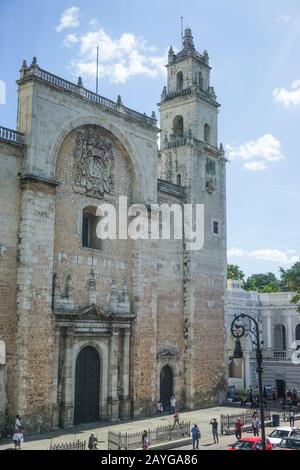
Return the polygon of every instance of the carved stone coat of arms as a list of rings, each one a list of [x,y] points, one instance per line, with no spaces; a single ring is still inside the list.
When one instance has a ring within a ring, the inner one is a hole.
[[[113,194],[114,190],[114,164],[115,162],[113,150],[113,144],[103,135],[99,129],[89,128],[90,129],[78,131],[76,135],[76,143],[74,151],[74,184],[84,190],[86,195],[98,198],[102,198],[105,193]]]

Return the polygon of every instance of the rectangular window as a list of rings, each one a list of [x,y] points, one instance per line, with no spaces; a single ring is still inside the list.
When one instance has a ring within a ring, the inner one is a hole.
[[[213,224],[213,233],[217,235],[218,233],[219,235],[219,223],[218,221],[214,221]]]

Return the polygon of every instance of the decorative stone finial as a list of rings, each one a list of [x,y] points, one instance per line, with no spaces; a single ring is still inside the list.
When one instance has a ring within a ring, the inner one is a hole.
[[[26,69],[28,66],[27,65],[27,61],[25,60],[23,60],[22,65],[22,69]]]
[[[166,97],[167,93],[167,89],[166,86],[164,86],[161,94],[161,100],[163,101]]]
[[[220,151],[224,153],[224,148],[222,143],[220,143]]]
[[[32,60],[31,66],[33,66],[38,67],[37,59],[35,55]]]
[[[209,58],[208,51],[206,50],[204,50],[203,55],[204,62],[207,64],[209,63]]]
[[[175,58],[175,54],[172,46],[170,46],[170,48],[168,52],[168,62],[170,63],[174,62]]]
[[[156,120],[156,116],[155,111],[152,111],[151,118],[155,120]]]
[[[118,106],[122,106],[123,102],[122,104],[122,100],[121,95],[118,95],[117,100],[117,104]]]
[[[83,87],[83,85],[82,76],[81,78],[79,75],[77,84],[79,87]]]
[[[183,45],[185,50],[191,50],[195,49],[192,33],[191,29],[190,28],[186,28],[184,32]]]

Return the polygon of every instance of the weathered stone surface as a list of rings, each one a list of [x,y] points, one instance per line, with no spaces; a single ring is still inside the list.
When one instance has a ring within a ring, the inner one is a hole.
[[[157,130],[151,121],[119,104],[90,98],[83,88],[70,88],[36,66],[23,70],[19,86],[18,130],[24,133],[25,147],[0,142],[1,195],[0,202],[0,338],[6,345],[6,364],[0,364],[0,379],[5,387],[5,405],[0,411],[1,428],[18,413],[23,416],[28,430],[38,432],[62,426],[71,427],[78,414],[77,356],[88,346],[97,350],[100,363],[98,418],[114,420],[153,413],[160,394],[160,377],[163,366],[170,366],[173,376],[173,390],[179,407],[193,408],[219,402],[224,391],[224,298],[226,258],[226,216],[225,159],[217,144],[217,103],[196,87],[187,95],[176,95],[176,73],[182,70],[184,87],[202,69],[205,83],[209,86],[209,68],[203,64],[204,56],[188,55],[173,58],[168,69],[168,92],[175,94],[161,102],[161,129],[167,138],[157,158]],[[205,205],[204,247],[199,251],[188,251],[184,240],[102,240],[97,249],[83,246],[83,210],[94,211],[101,202],[118,203],[119,196],[128,196],[128,204],[200,203]],[[182,190],[157,192],[157,177],[185,187],[185,198]],[[183,117],[184,127],[183,139],[175,145],[173,122],[178,113]],[[210,126],[210,143],[204,141],[204,123]],[[218,222],[219,233],[214,233],[214,222]]]

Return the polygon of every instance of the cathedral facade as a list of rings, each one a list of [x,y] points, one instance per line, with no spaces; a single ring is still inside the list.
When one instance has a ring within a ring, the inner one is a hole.
[[[226,161],[222,146],[218,145],[218,103],[210,81],[209,54],[196,52],[190,29],[185,29],[182,51],[177,54],[170,48],[167,67],[167,85],[162,91],[160,105],[160,129],[154,114],[150,117],[127,108],[120,98],[115,102],[84,89],[81,79],[74,84],[43,70],[34,58],[30,66],[23,62],[18,82],[18,102],[17,131],[0,128],[0,431],[9,430],[17,413],[23,417],[27,431],[37,432],[89,422],[123,419],[153,414],[159,397],[167,408],[171,395],[175,395],[179,409],[192,409],[221,402],[224,396],[226,385],[224,345],[224,297],[226,278]],[[140,204],[150,209],[152,204],[204,204],[204,244],[201,250],[189,250],[184,239],[159,240],[133,239],[100,240],[97,236],[97,208],[103,201],[117,206],[120,196],[127,197],[128,204]],[[160,130],[160,144],[158,151],[157,138]]]

